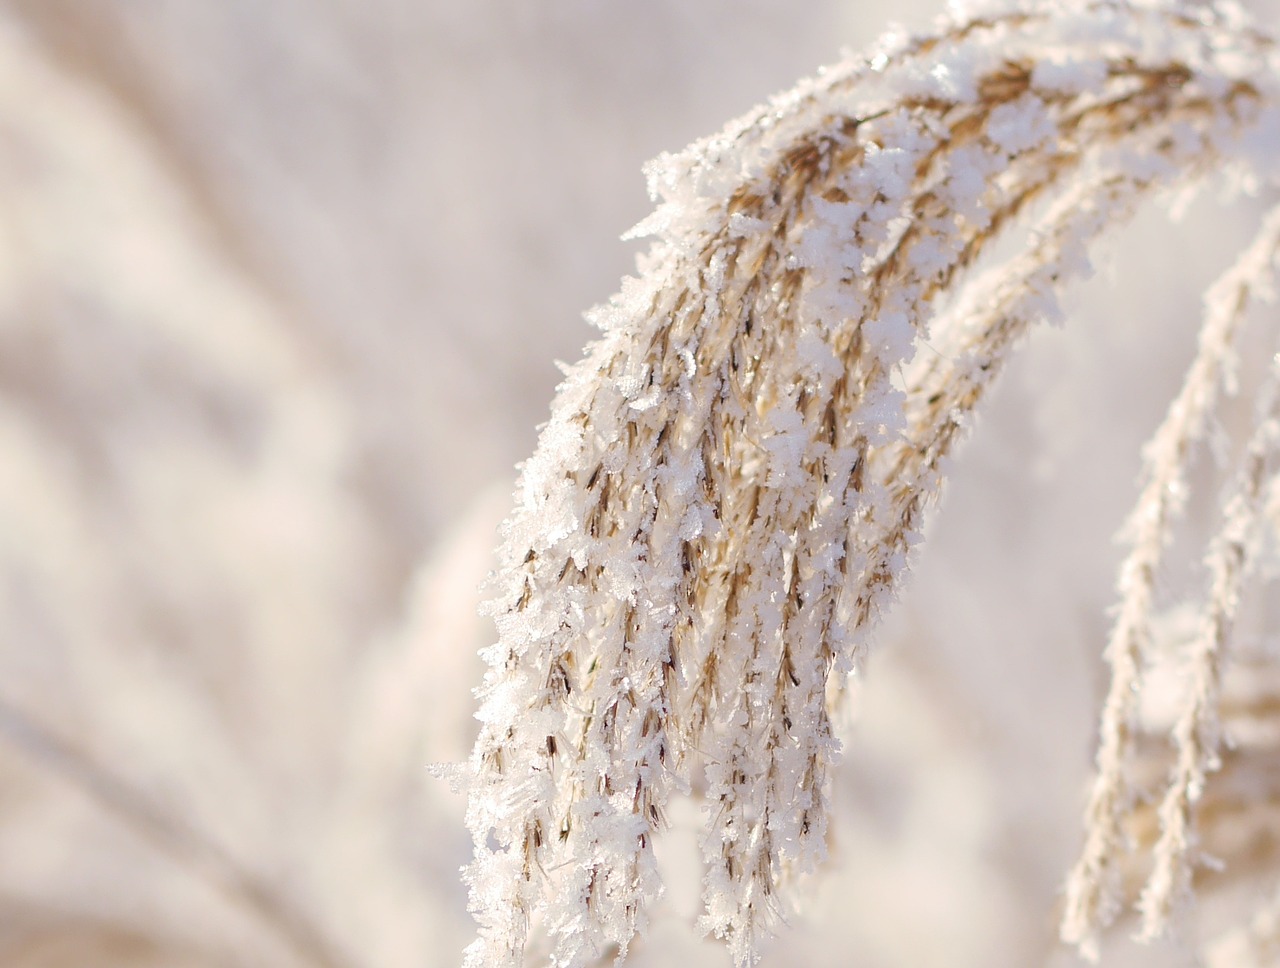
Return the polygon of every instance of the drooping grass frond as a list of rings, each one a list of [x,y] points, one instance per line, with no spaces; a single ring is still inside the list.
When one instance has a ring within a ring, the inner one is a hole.
[[[547,935],[554,965],[587,965],[615,944],[623,955],[661,887],[652,848],[670,797],[695,785],[708,805],[704,928],[726,939],[739,966],[753,962],[759,938],[790,905],[797,880],[825,857],[829,773],[839,751],[827,704],[863,656],[876,622],[898,589],[949,452],[1012,346],[1034,318],[1054,314],[1056,291],[1083,268],[1085,244],[1126,217],[1142,196],[1238,162],[1275,120],[1275,52],[1271,42],[1219,10],[1106,3],[1008,10],[941,25],[935,33],[838,65],[680,154],[662,158],[648,172],[660,208],[641,228],[658,241],[619,295],[593,315],[604,335],[566,375],[534,455],[523,467],[515,512],[505,525],[492,605],[500,640],[491,647],[468,786],[475,859],[466,873],[480,932],[466,965],[520,965],[532,923]],[[1026,254],[971,280],[969,272],[1010,227],[1031,225]]]
[[[1155,866],[1141,900],[1145,935],[1153,937],[1163,932],[1176,905],[1189,897],[1196,846],[1193,811],[1203,793],[1208,773],[1220,765],[1221,732],[1218,716],[1221,669],[1246,577],[1252,572],[1258,544],[1263,531],[1264,503],[1269,484],[1277,478],[1280,449],[1280,353],[1274,359],[1262,397],[1257,424],[1224,504],[1224,521],[1208,552],[1206,563],[1210,581],[1207,599],[1189,655],[1190,697],[1173,727],[1176,762],[1159,811],[1161,834],[1154,850]],[[1280,217],[1269,220],[1269,266],[1280,256]]]
[[[1119,874],[1115,864],[1124,847],[1123,820],[1134,799],[1127,779],[1132,727],[1141,666],[1149,653],[1155,583],[1173,523],[1186,500],[1188,464],[1222,393],[1234,374],[1236,342],[1250,296],[1255,289],[1269,290],[1280,252],[1280,209],[1270,213],[1252,246],[1207,294],[1208,311],[1196,355],[1166,417],[1146,448],[1146,481],[1125,529],[1131,544],[1119,576],[1120,606],[1106,651],[1113,675],[1101,719],[1101,741],[1087,815],[1087,839],[1084,850],[1069,880],[1063,938],[1095,951],[1097,931],[1111,921],[1119,908]],[[1167,910],[1169,887],[1148,896],[1163,898],[1148,918],[1148,930],[1155,930],[1155,910]],[[1180,808],[1170,822],[1179,823],[1183,812]],[[1226,629],[1211,633],[1215,642]],[[1185,781],[1175,785],[1185,795]],[[1224,617],[1212,620],[1216,629]]]

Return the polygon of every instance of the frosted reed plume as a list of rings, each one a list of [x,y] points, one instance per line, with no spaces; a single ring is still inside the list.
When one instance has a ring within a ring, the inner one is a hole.
[[[840,63],[679,154],[661,157],[647,172],[659,208],[636,232],[658,238],[636,277],[592,317],[604,334],[566,374],[534,455],[523,467],[515,512],[505,525],[491,608],[500,632],[481,693],[481,733],[465,776],[476,855],[466,874],[480,931],[466,965],[519,965],[535,923],[555,965],[589,965],[612,948],[622,957],[661,887],[652,849],[671,796],[690,790],[707,802],[703,928],[725,939],[738,966],[753,963],[758,940],[793,903],[795,884],[825,857],[829,773],[839,753],[829,707],[863,657],[876,622],[897,591],[952,447],[1012,347],[1033,320],[1057,316],[1056,291],[1088,268],[1085,247],[1155,189],[1194,182],[1212,170],[1244,168],[1275,128],[1275,48],[1233,14],[1212,8],[1105,3],[999,10],[940,24],[934,32]],[[1104,831],[1075,879],[1072,936],[1082,940],[1105,918],[1107,860],[1117,835]],[[971,274],[994,240],[1018,226],[1031,230],[1023,255]],[[1100,785],[1122,751],[1125,709],[1108,708]],[[1199,738],[1178,788],[1186,802],[1213,744]],[[1208,668],[1203,705],[1184,730],[1201,738],[1214,695]],[[1110,793],[1095,824],[1110,822],[1120,791]]]
[[[1207,295],[1208,310],[1196,354],[1180,391],[1146,450],[1146,480],[1126,528],[1131,545],[1119,576],[1120,607],[1106,650],[1113,676],[1100,722],[1101,742],[1087,816],[1088,836],[1084,851],[1069,881],[1063,937],[1096,950],[1096,929],[1110,921],[1118,910],[1119,873],[1115,865],[1123,850],[1122,822],[1134,799],[1126,776],[1132,721],[1142,661],[1149,652],[1155,583],[1173,522],[1187,499],[1187,463],[1234,371],[1236,341],[1251,294],[1260,287],[1267,296],[1280,252],[1280,209],[1269,214],[1256,240]],[[1206,629],[1197,644],[1198,688],[1206,691],[1175,729],[1181,761],[1165,802],[1159,866],[1144,900],[1146,931],[1155,935],[1167,915],[1176,889],[1188,887],[1186,830],[1193,787],[1203,785],[1205,767],[1214,760],[1217,741],[1206,718],[1212,716],[1217,657],[1226,638],[1238,591],[1243,512],[1237,505],[1244,501],[1250,509],[1249,527],[1256,527],[1257,480],[1248,477],[1251,497],[1233,497],[1234,519],[1229,520],[1209,561],[1216,585],[1205,617]],[[1262,437],[1251,444],[1251,452],[1264,443]],[[1261,472],[1251,465],[1250,476]]]
[[[1225,503],[1221,529],[1212,542],[1206,560],[1210,582],[1205,607],[1190,651],[1191,697],[1172,729],[1177,754],[1170,782],[1159,809],[1161,833],[1155,848],[1155,866],[1141,900],[1145,934],[1155,936],[1162,932],[1176,904],[1185,900],[1190,891],[1196,837],[1192,809],[1203,793],[1208,772],[1219,767],[1220,728],[1218,718],[1221,666],[1246,578],[1252,570],[1255,546],[1263,529],[1263,501],[1269,482],[1275,478],[1280,445],[1280,357],[1276,356],[1264,397],[1265,405]]]

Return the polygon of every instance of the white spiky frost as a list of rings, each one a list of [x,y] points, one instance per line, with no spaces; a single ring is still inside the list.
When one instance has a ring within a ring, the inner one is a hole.
[[[889,41],[868,60],[851,58],[646,171],[659,208],[636,231],[658,237],[635,279],[590,316],[604,333],[563,381],[534,455],[523,467],[515,512],[506,524],[491,608],[500,638],[490,649],[469,784],[475,859],[466,872],[481,936],[468,951],[467,967],[519,965],[533,925],[552,965],[586,966],[614,946],[622,956],[661,887],[652,848],[670,796],[690,789],[706,802],[704,928],[726,939],[738,966],[754,962],[758,939],[792,903],[794,884],[826,857],[828,774],[839,752],[827,704],[862,658],[876,620],[897,591],[952,445],[1013,344],[1032,320],[1055,313],[1057,288],[1088,265],[1079,251],[1151,189],[1200,177],[1253,133],[1275,93],[1272,45],[1210,9],[1076,2],[1053,11],[1009,6],[941,24],[933,35]],[[998,234],[1034,212],[1041,216],[1025,256],[972,281],[967,273]],[[915,355],[922,335],[947,351]],[[945,292],[950,309],[938,320],[935,304]]]

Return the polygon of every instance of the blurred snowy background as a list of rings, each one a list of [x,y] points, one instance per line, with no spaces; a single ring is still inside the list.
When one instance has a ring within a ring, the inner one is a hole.
[[[893,18],[921,27],[937,9],[929,0],[787,3],[777,0],[547,0],[531,3],[382,0],[1,0],[0,5],[0,966],[240,966],[447,968],[472,931],[456,871],[469,855],[460,802],[425,764],[466,757],[485,624],[473,614],[495,529],[558,377],[553,360],[575,358],[590,334],[579,313],[613,293],[639,247],[615,239],[648,211],[640,164],[706,133],[850,47],[866,47]],[[1119,524],[1133,495],[1141,442],[1154,427],[1192,352],[1201,289],[1249,236],[1261,206],[1208,197],[1174,230],[1158,210],[1116,240],[1066,329],[1041,331],[1005,381],[958,470],[913,583],[872,662],[837,789],[832,871],[766,963],[885,968],[1075,965],[1054,943],[1059,884],[1077,849]],[[666,840],[671,884],[630,964],[729,964],[725,951],[693,935],[698,890],[691,805]],[[1108,965],[1191,965],[1180,946],[1140,950],[1120,941]]]

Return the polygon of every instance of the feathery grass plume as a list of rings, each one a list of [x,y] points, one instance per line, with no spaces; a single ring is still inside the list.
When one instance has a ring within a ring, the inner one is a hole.
[[[1068,883],[1062,936],[1096,957],[1098,931],[1120,911],[1118,859],[1124,852],[1123,822],[1133,805],[1128,764],[1140,671],[1150,654],[1154,587],[1173,523],[1186,500],[1188,463],[1223,393],[1233,381],[1236,342],[1251,295],[1269,296],[1280,253],[1280,208],[1270,213],[1254,242],[1205,297],[1208,309],[1196,354],[1179,393],[1146,450],[1146,481],[1126,529],[1132,545],[1119,574],[1121,601],[1106,652],[1113,673],[1101,720],[1101,740],[1087,814],[1087,841]],[[1229,632],[1245,564],[1245,540],[1259,524],[1264,446],[1272,446],[1270,423],[1264,419],[1249,447],[1249,464],[1228,507],[1233,516],[1227,518],[1207,561],[1214,584],[1194,646],[1196,695],[1173,728],[1180,759],[1161,808],[1162,835],[1156,852],[1157,866],[1142,900],[1145,934],[1154,936],[1161,932],[1176,896],[1189,890],[1190,810],[1215,759],[1218,742],[1213,722],[1220,652]]]
[[[1208,772],[1220,766],[1221,729],[1218,720],[1221,667],[1246,579],[1252,575],[1263,524],[1264,502],[1269,485],[1276,480],[1280,455],[1280,354],[1276,356],[1262,393],[1258,422],[1223,506],[1223,522],[1205,557],[1210,583],[1207,598],[1189,654],[1191,694],[1173,728],[1176,762],[1159,812],[1161,835],[1155,847],[1155,867],[1141,900],[1145,935],[1156,936],[1163,931],[1175,906],[1189,895],[1196,842],[1192,810],[1203,794]],[[1273,273],[1280,255],[1280,210],[1269,220],[1262,240],[1267,243],[1267,269]]]
[[[1169,920],[1190,940],[1203,925],[1210,939],[1201,950],[1202,963],[1213,966],[1274,964],[1262,957],[1229,959],[1226,953],[1240,948],[1259,926],[1260,900],[1275,893],[1277,855],[1274,833],[1280,820],[1280,778],[1274,769],[1280,750],[1280,716],[1275,715],[1280,694],[1280,669],[1274,641],[1241,634],[1221,663],[1214,710],[1224,742],[1216,754],[1220,760],[1195,803],[1194,850],[1189,856],[1206,868],[1213,879],[1197,885],[1202,892],[1212,889],[1212,912],[1192,920],[1185,909],[1174,908]],[[1124,824],[1137,858],[1122,866],[1125,897],[1138,897],[1150,875],[1162,831],[1161,807],[1166,797],[1149,794],[1169,779],[1171,736],[1190,708],[1197,687],[1195,642],[1203,633],[1205,611],[1201,602],[1177,604],[1154,619],[1151,645],[1160,654],[1144,668],[1139,710],[1133,730],[1134,753],[1130,769],[1133,787],[1145,791]],[[1249,554],[1259,585],[1263,563],[1260,548],[1251,547]],[[1274,540],[1274,530],[1266,527],[1254,536]]]
[[[1276,55],[1271,42],[1218,8],[1080,1],[1061,7],[1013,6],[943,22],[928,36],[889,41],[867,59],[848,59],[647,171],[659,209],[635,231],[658,239],[619,295],[592,315],[604,335],[565,376],[533,457],[523,465],[515,513],[506,523],[491,607],[499,633],[480,694],[481,731],[467,773],[475,857],[466,874],[480,931],[466,965],[518,965],[536,922],[555,965],[585,966],[615,946],[621,958],[661,886],[652,850],[669,798],[694,786],[708,805],[704,928],[727,940],[736,965],[753,963],[759,938],[792,903],[796,882],[824,858],[829,772],[839,752],[829,708],[864,655],[872,628],[900,584],[951,447],[1012,346],[1033,319],[1056,316],[1056,290],[1087,267],[1085,244],[1127,216],[1139,197],[1245,160],[1263,132],[1274,135]],[[1031,224],[1027,252],[973,280],[968,271],[1010,226]]]

